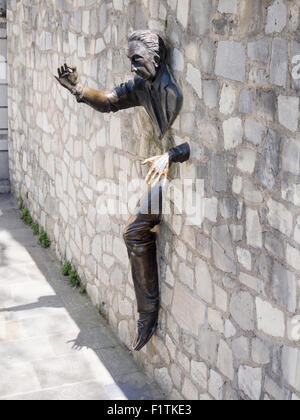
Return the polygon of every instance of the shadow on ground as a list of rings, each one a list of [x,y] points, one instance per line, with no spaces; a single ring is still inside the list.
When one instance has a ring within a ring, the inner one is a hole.
[[[33,236],[31,229],[25,226],[19,218],[20,214],[13,198],[7,195],[0,195],[0,356],[4,371],[0,375],[0,399],[5,397],[1,391],[8,384],[14,392],[5,391],[8,399],[10,395],[20,396],[24,399],[117,399],[144,400],[165,399],[157,384],[150,381],[137,365],[128,349],[121,343],[86,295],[81,295],[78,290],[74,290],[60,272],[60,265],[52,251],[42,249],[37,243],[37,238]],[[25,364],[30,362],[37,376],[41,388],[31,391],[25,387],[15,389],[11,384],[13,373],[5,380],[5,368],[8,374],[23,358]],[[1,340],[1,322],[11,326],[9,334],[17,327],[16,337],[12,336],[9,340]],[[85,366],[76,366],[77,355],[88,354],[90,359]],[[67,382],[76,375],[75,369],[84,369],[82,373],[83,379],[81,383]],[[56,357],[47,357],[47,345],[50,341]],[[39,356],[34,360],[35,350]],[[28,348],[30,342],[33,349]],[[39,345],[42,350],[38,351]]]

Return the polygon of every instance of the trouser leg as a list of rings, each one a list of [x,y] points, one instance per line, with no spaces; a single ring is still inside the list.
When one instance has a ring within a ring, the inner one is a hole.
[[[137,213],[129,219],[124,232],[124,238],[127,248],[132,270],[132,275],[136,294],[138,309],[138,313],[149,313],[158,311],[159,305],[159,296],[158,273],[156,245],[156,234],[152,232],[152,229],[161,222],[162,217],[161,213],[162,203],[162,193],[161,186],[159,185],[153,189],[139,207]]]
[[[159,288],[156,241],[156,234],[152,232],[152,229],[161,222],[162,216],[162,190],[160,184],[156,188],[152,189],[147,198],[143,200],[136,214],[129,219],[124,232],[124,238],[127,248],[132,270],[133,281],[136,295],[138,311],[140,313],[139,330],[139,338],[136,342],[142,342],[142,346],[150,339],[156,328],[157,319],[159,307]],[[136,350],[142,348],[137,346]]]

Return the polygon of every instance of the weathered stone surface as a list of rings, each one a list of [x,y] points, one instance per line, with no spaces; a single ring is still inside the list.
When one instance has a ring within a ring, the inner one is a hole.
[[[244,82],[245,78],[246,59],[245,50],[244,46],[240,43],[232,41],[220,41],[218,45],[215,71],[216,75],[224,77],[233,80]]]
[[[232,316],[235,321],[243,330],[250,331],[254,330],[255,326],[254,315],[254,300],[250,294],[246,292],[238,292],[233,295],[230,304],[230,312]]]
[[[291,386],[296,389],[296,391],[300,392],[300,362],[299,364],[300,356],[300,351],[298,348],[284,347],[282,353],[282,369],[284,380]]]
[[[199,35],[204,35],[208,31],[210,24],[210,19],[212,11],[212,2],[209,0],[204,0],[200,2],[197,0],[191,0],[190,13],[190,19],[191,29],[194,34]]]
[[[295,97],[289,97],[280,95],[278,99],[278,116],[280,124],[294,132],[298,130],[299,116],[299,102],[300,104],[299,98]]]
[[[257,41],[253,41],[248,43],[248,56],[251,60],[260,62],[267,63],[268,58],[269,54],[269,41],[266,37]]]
[[[229,13],[233,14],[237,12],[237,0],[220,0],[219,3],[218,7],[218,11],[222,13]]]
[[[273,40],[272,50],[272,54],[270,66],[270,82],[278,86],[286,87],[287,80],[288,64],[288,42],[284,39],[277,38]]]
[[[227,120],[223,122],[224,141],[224,145],[226,150],[229,150],[234,148],[238,146],[238,145],[242,143],[243,134],[243,130],[241,118],[235,117]]]
[[[278,230],[285,235],[290,236],[292,232],[293,220],[293,216],[291,212],[287,210],[285,206],[280,203],[270,199],[267,204],[269,209],[268,220],[269,224],[274,228]]]
[[[258,329],[262,331],[266,334],[275,337],[284,337],[285,331],[285,321],[283,312],[275,308],[268,302],[264,301],[260,298],[256,298],[257,319],[258,323]]]
[[[255,369],[247,366],[241,366],[238,373],[238,378],[239,386],[246,395],[252,400],[259,400],[261,396],[262,386],[262,371],[259,367]]]
[[[198,336],[198,331],[200,326],[204,324],[205,318],[205,307],[200,301],[195,299],[184,287],[179,284],[178,283],[175,287],[172,309],[172,312],[179,325],[184,329]]]
[[[293,313],[297,312],[296,311],[297,305],[297,287],[296,278],[294,274],[286,269],[284,266],[274,261],[273,270],[273,274],[271,284],[271,292],[273,297],[278,304],[285,309]]]
[[[218,373],[213,370],[210,371],[209,388],[209,393],[217,400],[222,400],[223,398],[223,391],[224,381],[221,376]]]
[[[273,121],[274,121],[276,113],[277,107],[277,98],[274,92],[261,89],[258,89],[256,95],[256,107],[258,116],[266,120]]]
[[[208,385],[208,369],[205,363],[199,362],[192,360],[191,365],[191,378],[204,390],[206,390]]]
[[[281,139],[279,134],[273,130],[269,130],[265,141],[259,164],[258,173],[259,180],[262,186],[270,190],[274,188],[277,178],[279,171],[279,156]]]
[[[217,364],[218,368],[224,375],[225,376],[231,380],[233,380],[234,374],[233,361],[233,357],[232,352],[227,344],[222,340],[221,341],[219,347],[218,357],[218,361]]]
[[[279,33],[283,30],[286,25],[287,21],[287,7],[285,3],[281,0],[275,0],[272,4],[268,9],[267,17],[267,21],[265,30],[266,34],[270,34],[275,32]]]
[[[295,175],[299,175],[300,173],[300,146],[299,142],[293,139],[287,139],[289,138],[285,139],[284,138],[283,144],[282,165],[282,169],[285,171]]]
[[[196,281],[196,287],[197,293],[201,299],[208,303],[212,303],[213,297],[213,287],[211,277],[208,266],[207,265],[203,260],[197,258],[195,271]]]
[[[200,71],[190,64],[188,64],[187,73],[187,77],[186,75],[187,82],[191,84],[194,89],[199,97],[200,98],[202,98],[202,80]]]
[[[245,122],[245,135],[248,141],[252,143],[257,146],[261,144],[262,139],[263,127],[260,123],[253,120],[247,119]]]
[[[246,215],[247,238],[247,242],[249,246],[251,246],[255,248],[261,248],[262,246],[262,230],[259,217],[257,210],[254,210],[250,208],[247,208]]]
[[[241,91],[239,99],[239,111],[243,114],[250,114],[252,113],[253,101],[253,96],[252,91],[248,89],[245,89]]]
[[[216,107],[218,103],[218,94],[219,86],[217,81],[213,80],[204,80],[203,83],[203,97],[205,105],[210,109],[212,109]]]
[[[227,171],[225,162],[224,157],[223,155],[215,155],[212,160],[211,163],[211,185],[214,191],[219,192],[226,192],[227,190]]]
[[[236,265],[229,231],[228,226],[220,226],[214,228],[212,233],[213,241],[213,253],[216,266],[223,271],[227,273],[231,273],[236,274]]]
[[[234,88],[227,84],[224,84],[222,89],[220,101],[220,112],[224,114],[230,114],[234,111],[235,107],[236,99],[236,92]]]
[[[237,166],[240,171],[252,174],[254,172],[256,161],[256,152],[250,149],[242,149],[238,154],[237,162]]]
[[[259,338],[255,338],[252,342],[252,358],[255,363],[260,364],[268,364],[270,361],[271,356],[270,353],[270,345],[265,341],[260,340]]]

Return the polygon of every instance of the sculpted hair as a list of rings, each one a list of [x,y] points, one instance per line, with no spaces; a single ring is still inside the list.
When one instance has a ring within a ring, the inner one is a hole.
[[[161,37],[155,33],[152,32],[148,30],[137,30],[139,31],[135,31],[129,36],[128,41],[131,42],[135,41],[142,42],[149,52],[153,57],[154,58],[156,57],[162,59],[160,60],[164,60],[166,56],[166,48],[164,43]]]

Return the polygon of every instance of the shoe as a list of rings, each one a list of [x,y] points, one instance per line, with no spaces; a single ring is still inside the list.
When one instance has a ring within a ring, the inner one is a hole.
[[[140,318],[138,322],[138,331],[137,336],[132,346],[133,351],[140,351],[150,340],[155,332],[157,328],[158,322],[158,312],[154,312],[156,313],[144,314],[140,314]]]

